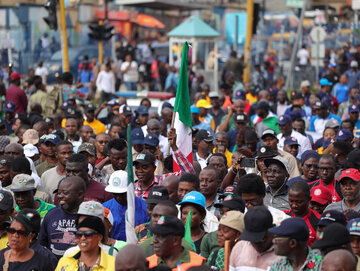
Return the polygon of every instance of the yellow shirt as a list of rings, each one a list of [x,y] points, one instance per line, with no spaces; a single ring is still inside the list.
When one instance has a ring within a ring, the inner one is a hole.
[[[8,247],[8,237],[7,233],[4,233],[6,234],[1,237],[0,238],[0,250],[4,249]]]
[[[227,160],[227,165],[229,169],[231,166],[232,155],[233,155],[227,148],[224,154]],[[216,148],[213,148],[213,153],[214,153],[216,152]]]
[[[251,93],[247,93],[246,95],[246,99],[250,105],[251,105],[256,102],[257,102],[257,97],[252,95]]]
[[[60,259],[56,268],[55,271],[74,271],[79,270],[78,266],[79,260],[78,261],[80,250],[77,251],[71,254],[64,256]],[[115,271],[115,259],[114,257],[104,253],[105,252],[101,248],[100,260],[100,262],[99,266],[96,266],[92,269],[90,270],[97,271]]]
[[[95,135],[97,135],[97,134],[106,132],[106,128],[104,124],[98,120],[96,119],[94,119],[91,123],[87,122],[87,120],[86,119],[83,123],[84,126],[87,125],[91,126],[93,130]]]

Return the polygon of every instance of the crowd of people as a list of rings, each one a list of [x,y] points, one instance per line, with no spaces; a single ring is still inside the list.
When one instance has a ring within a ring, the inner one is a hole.
[[[117,50],[117,59],[99,67],[94,59],[85,58],[79,66],[79,80],[68,72],[61,74],[58,83],[50,90],[46,88],[46,74],[39,63],[37,74],[25,79],[15,71],[9,72],[9,82],[0,84],[2,116],[0,124],[0,270],[138,270],[161,269],[182,271],[211,270],[360,270],[360,190],[359,109],[360,103],[358,63],[351,53],[346,54],[348,67],[339,69],[334,62],[320,70],[319,81],[320,89],[313,88],[308,80],[302,81],[298,90],[286,91],[282,78],[267,77],[262,81],[262,71],[258,66],[250,82],[242,83],[242,64],[234,52],[225,66],[219,92],[207,84],[204,77],[189,70],[190,111],[192,122],[192,159],[184,155],[176,143],[178,135],[172,125],[175,97],[162,102],[155,111],[149,98],[143,98],[137,107],[131,108],[126,99],[113,96],[123,83],[130,90],[140,89],[141,79],[138,64],[129,51]],[[128,171],[134,174],[135,205],[134,224],[131,230],[137,238],[136,244],[129,242],[128,199]],[[171,90],[177,90],[178,67],[170,67]],[[159,73],[148,82],[153,90],[157,90]],[[276,55],[270,54],[267,61],[270,66],[276,66]],[[150,62],[149,71],[159,71],[157,64]],[[144,60],[152,54],[144,48]],[[87,84],[86,78],[97,83],[92,86]],[[131,126],[131,135],[126,132]]]

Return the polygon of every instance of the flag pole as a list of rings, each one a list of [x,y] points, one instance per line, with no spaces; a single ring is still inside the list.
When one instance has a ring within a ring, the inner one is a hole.
[[[174,128],[175,116],[176,112],[174,111],[173,110],[171,125],[171,129]],[[171,155],[170,154],[170,144],[168,144],[167,156]]]
[[[230,247],[230,240],[226,240],[225,242],[224,249],[225,250],[224,253],[224,271],[229,271],[229,264],[231,248]]]

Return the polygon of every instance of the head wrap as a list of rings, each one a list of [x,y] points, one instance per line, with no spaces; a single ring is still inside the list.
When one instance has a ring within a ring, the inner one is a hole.
[[[301,164],[302,166],[305,162],[306,161],[311,158],[315,158],[318,162],[320,158],[320,156],[316,151],[312,150],[308,150],[304,152],[301,157]]]

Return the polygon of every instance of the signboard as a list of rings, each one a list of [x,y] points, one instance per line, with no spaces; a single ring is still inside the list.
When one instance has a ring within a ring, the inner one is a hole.
[[[327,35],[325,29],[321,27],[317,26],[318,27],[313,27],[310,33],[310,35],[313,41],[316,42],[323,42]]]
[[[311,49],[311,57],[315,59],[318,58],[322,59],[323,58],[325,57],[325,44],[323,43],[318,43],[320,44],[314,43],[316,44],[312,44]],[[319,46],[318,48],[316,47]]]
[[[360,10],[360,0],[352,0],[352,9],[355,10]]]
[[[233,45],[234,44],[235,36],[235,29],[236,17],[238,17],[238,22],[237,26],[238,32],[238,36],[237,45],[243,45],[245,42],[246,31],[247,19],[247,13],[243,12],[245,13],[227,13],[225,16],[225,22],[226,30],[225,30],[227,41],[228,39],[229,44]]]
[[[302,0],[286,0],[286,6],[290,7],[299,8],[303,8],[304,6],[304,1]]]

